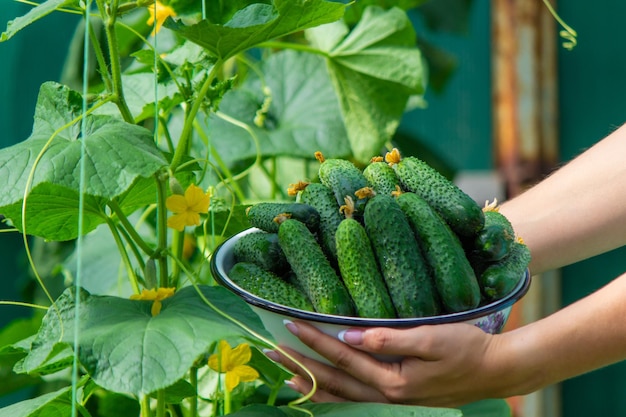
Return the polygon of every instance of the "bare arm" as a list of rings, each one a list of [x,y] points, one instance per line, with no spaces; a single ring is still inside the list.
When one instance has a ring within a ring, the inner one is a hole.
[[[616,248],[626,243],[626,125],[620,128],[547,178],[521,195],[502,205],[501,210],[511,221],[516,231],[528,245],[533,256],[531,268],[534,274],[566,265]]]

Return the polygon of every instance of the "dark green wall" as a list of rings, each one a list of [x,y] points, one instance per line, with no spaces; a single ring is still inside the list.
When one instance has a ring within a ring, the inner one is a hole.
[[[493,168],[493,156],[491,152],[491,139],[492,121],[490,109],[491,103],[490,30],[489,1],[472,1],[465,33],[461,32],[428,30],[419,15],[414,19],[418,36],[449,54],[456,60],[456,68],[441,93],[429,88],[425,97],[428,107],[424,109],[416,109],[406,114],[401,125],[400,130],[426,143],[431,150],[445,161],[454,170],[483,170]],[[447,1],[447,5],[451,10],[469,2],[462,0]]]
[[[626,3],[619,0],[607,0],[592,7],[581,2],[559,2],[559,10],[564,20],[578,32],[578,45],[570,52],[561,49],[559,56],[559,66],[561,154],[562,160],[567,161],[603,137],[626,121],[626,45],[624,41],[623,22],[626,15]],[[626,416],[626,361],[565,382],[562,387],[563,401],[563,416],[571,417],[604,416]],[[626,247],[564,268],[562,283],[564,304],[568,304],[588,294],[626,271]],[[584,222],[584,212],[580,219]]]

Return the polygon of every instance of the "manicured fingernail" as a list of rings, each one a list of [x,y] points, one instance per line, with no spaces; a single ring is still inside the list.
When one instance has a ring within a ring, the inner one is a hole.
[[[280,356],[276,351],[269,349],[263,349],[263,353],[271,360],[275,362],[281,361],[280,360]]]
[[[296,336],[298,336],[298,330],[297,326],[291,321],[286,319],[282,321],[284,322],[283,323],[288,330],[293,334]]]
[[[346,329],[339,332],[338,337],[342,342],[353,345],[358,345],[362,344],[363,340],[363,331],[356,329]]]
[[[286,386],[287,386],[292,389],[296,389],[297,386],[293,381],[289,380],[285,380],[284,382]]]

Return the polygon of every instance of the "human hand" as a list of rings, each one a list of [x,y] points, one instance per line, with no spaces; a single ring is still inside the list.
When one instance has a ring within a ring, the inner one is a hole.
[[[386,402],[439,406],[455,406],[485,398],[507,396],[506,368],[498,365],[500,357],[498,336],[489,335],[477,327],[465,324],[450,324],[402,329],[381,328],[361,329],[350,329],[341,335],[345,343],[325,334],[303,322],[287,323],[288,328],[306,344],[333,363],[335,367],[326,365],[292,351],[287,351],[315,375],[318,388],[311,400],[321,402],[353,401]],[[311,390],[312,382],[300,367],[283,355],[274,352],[269,355],[297,374],[291,381],[293,388],[302,393],[307,393]],[[399,355],[406,357],[400,362],[394,363],[381,362],[368,353]]]

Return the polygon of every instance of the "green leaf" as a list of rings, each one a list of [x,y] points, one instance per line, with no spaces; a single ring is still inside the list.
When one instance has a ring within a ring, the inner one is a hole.
[[[6,41],[13,37],[16,33],[38,20],[57,10],[68,7],[72,7],[79,9],[79,0],[47,0],[33,8],[26,14],[8,22],[6,31],[0,35],[0,42]]]
[[[72,398],[71,387],[66,387],[57,391],[41,395],[33,399],[26,400],[0,409],[0,417],[37,417],[41,416],[52,417],[64,417],[72,414]]]
[[[348,156],[350,151],[336,96],[326,70],[324,60],[316,55],[287,50],[273,55],[263,62],[261,69],[265,82],[271,93],[271,105],[265,118],[264,127],[254,126],[254,119],[264,100],[262,85],[258,77],[251,74],[239,89],[230,92],[224,96],[220,106],[220,112],[249,125],[257,137],[259,146],[247,131],[213,114],[210,117],[209,127],[213,145],[226,164],[231,166],[234,162],[254,159],[259,151],[262,157],[273,156],[290,156],[312,159],[315,152],[319,150],[330,157]]]
[[[169,19],[165,22],[164,26],[176,32],[185,38],[201,46],[218,58],[224,60],[237,54],[267,41],[299,31],[338,20],[343,16],[345,5],[323,0],[274,0],[272,5],[258,3],[252,4],[236,13],[229,22],[223,25],[214,24],[207,20],[203,20],[196,24],[186,27],[182,22]]]
[[[502,399],[490,399],[476,402],[465,405],[459,408],[463,411],[463,417],[511,417],[511,409],[506,401]]]
[[[209,214],[211,223],[207,231],[209,233],[215,231],[215,235],[219,235],[228,237],[237,233],[250,227],[250,223],[245,212],[249,205],[235,205],[233,208],[222,199],[218,198],[214,198],[209,208]],[[201,228],[195,228],[195,234],[200,235],[206,232]]]
[[[233,413],[229,414],[230,417],[288,417],[292,415],[284,412],[284,411],[277,407],[261,404],[255,404],[253,405],[247,406]],[[299,411],[298,417],[304,415]]]
[[[185,287],[177,292],[174,296],[163,301],[161,313],[151,316],[152,301],[140,301],[108,296],[97,296],[80,289],[80,306],[75,303],[73,289],[66,290],[56,303],[58,310],[50,308],[30,353],[25,359],[26,365],[30,356],[46,357],[59,341],[68,343],[73,340],[75,321],[75,308],[80,308],[80,321],[78,325],[79,359],[90,375],[99,386],[114,392],[142,395],[170,386],[185,376],[192,364],[216,342],[221,339],[251,336],[237,325],[204,303],[194,287]],[[201,294],[220,310],[267,338],[272,338],[264,329],[260,320],[242,300],[222,287],[211,287],[203,286]]]
[[[39,382],[39,378],[21,374],[17,374],[13,372],[13,368],[17,362],[25,356],[26,352],[17,346],[13,346],[13,344],[33,335],[37,332],[41,319],[39,316],[28,318],[21,318],[13,320],[0,331],[0,396],[2,396]]]
[[[63,266],[71,276],[77,277],[78,256],[81,255],[81,286],[92,294],[121,296],[132,293],[132,289],[129,278],[123,273],[121,256],[112,234],[108,226],[102,225],[94,231],[83,238],[80,251],[74,250],[63,262]],[[137,231],[143,235],[145,235],[141,229]],[[133,263],[133,267],[137,268],[137,264]]]
[[[26,200],[26,233],[30,235],[39,236],[49,240],[64,241],[74,239],[78,236],[79,214],[79,196],[78,192],[56,185],[48,183],[41,183],[31,191]],[[104,203],[101,199],[86,195],[83,208],[83,232],[88,233],[105,221]],[[1,210],[6,217],[12,219],[14,226],[23,233],[24,227],[22,216],[22,200],[15,203],[6,206]]]
[[[133,416],[140,416],[140,407],[137,400],[123,394],[113,393],[107,391],[99,390],[96,393],[98,399],[97,404],[98,404],[97,417],[110,417]]]
[[[82,111],[82,99],[78,93],[60,84],[50,82],[42,84],[35,111],[33,133],[27,140],[0,150],[0,178],[5,186],[0,198],[0,207],[15,203],[22,199],[30,175],[33,171],[32,186],[47,182],[80,192],[81,148],[83,140],[85,147],[85,171],[86,177],[84,192],[89,195],[111,199],[123,193],[140,177],[149,177],[168,163],[153,141],[152,135],[148,130],[106,115],[88,115],[85,119],[85,132],[80,132],[81,124],[79,117]],[[38,156],[50,140],[48,145],[35,167]]]
[[[124,75],[122,80],[125,98],[127,104],[137,123],[154,116],[155,110],[155,98],[158,103],[160,111],[168,110],[182,101],[182,97],[178,93],[178,88],[174,82],[159,82],[155,90],[154,73],[137,73],[133,74]],[[98,114],[107,114],[113,116],[119,115],[119,109],[111,103],[98,112]],[[153,51],[142,51],[140,52],[154,56]],[[153,65],[154,59],[149,63]]]
[[[423,94],[425,87],[425,81],[422,54],[415,44],[415,34],[412,25],[405,12],[398,8],[393,8],[386,11],[379,7],[368,7],[356,27],[339,44],[336,38],[340,30],[327,31],[322,28],[310,30],[308,36],[315,45],[323,46],[334,45],[327,51],[329,73],[339,98],[341,112],[346,125],[348,136],[355,158],[365,164],[373,156],[378,154],[385,143],[390,140],[397,128],[410,95]]]
[[[299,406],[310,411],[317,417],[333,417],[337,416],[346,417],[462,417],[463,415],[460,410],[445,408],[437,408],[418,406],[372,403],[309,403]],[[302,416],[301,412],[287,406],[279,407],[290,416],[295,417]]]
[[[180,404],[184,399],[197,395],[196,391],[192,385],[188,382],[184,380],[180,380],[172,385],[164,389],[164,394],[165,402],[169,404]],[[151,392],[150,397],[157,398],[157,394]]]

